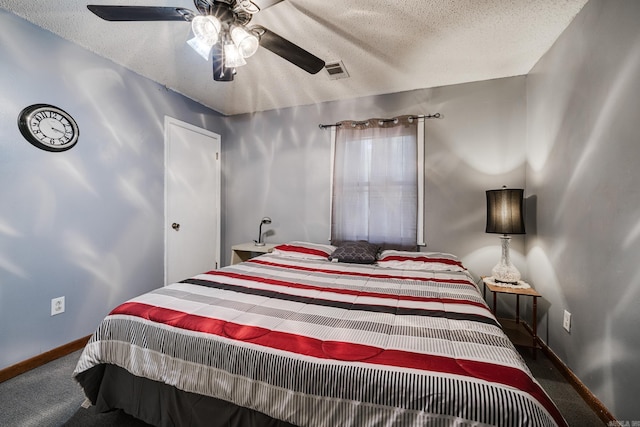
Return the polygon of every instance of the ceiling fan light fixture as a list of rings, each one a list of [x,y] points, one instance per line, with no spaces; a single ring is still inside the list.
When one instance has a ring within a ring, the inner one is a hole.
[[[205,60],[208,60],[209,58],[212,47],[204,42],[198,37],[194,37],[188,40],[187,39],[187,44],[197,53]]]
[[[223,47],[224,51],[224,61],[225,67],[229,68],[233,68],[241,66],[247,64],[244,58],[235,44],[228,42],[230,43],[225,43]]]
[[[215,16],[209,15],[198,15],[193,18],[192,23],[192,31],[197,38],[209,46],[212,46],[218,42],[219,37],[222,26],[220,21]]]
[[[238,49],[243,58],[247,58],[253,55],[257,50],[259,46],[259,41],[257,36],[246,29],[245,27],[235,25],[231,27],[230,34],[231,38]]]

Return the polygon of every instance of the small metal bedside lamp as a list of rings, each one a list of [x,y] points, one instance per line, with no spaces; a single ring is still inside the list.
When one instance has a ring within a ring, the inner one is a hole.
[[[271,224],[271,218],[267,217],[262,218],[262,219],[260,223],[259,230],[259,236],[258,241],[254,240],[255,244],[255,246],[264,246],[265,244],[262,240],[262,225],[265,224]]]
[[[499,237],[502,241],[502,255],[501,260],[492,270],[492,275],[497,282],[514,283],[520,281],[521,275],[517,268],[511,263],[510,259],[509,248],[511,239],[510,234],[525,234],[525,230],[523,214],[523,189],[508,189],[504,185],[502,189],[486,191],[487,213],[486,232],[503,234]]]

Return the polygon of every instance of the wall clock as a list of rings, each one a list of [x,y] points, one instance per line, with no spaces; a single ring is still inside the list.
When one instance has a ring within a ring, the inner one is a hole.
[[[79,135],[79,129],[73,117],[63,110],[57,107],[46,104],[36,104],[25,108],[20,113],[18,117],[18,127],[25,139],[33,145],[41,149],[52,152],[62,152],[70,149],[77,143]]]

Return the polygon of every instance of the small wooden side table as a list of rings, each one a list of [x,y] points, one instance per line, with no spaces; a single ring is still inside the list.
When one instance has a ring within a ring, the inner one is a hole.
[[[484,286],[483,295],[486,300],[486,289],[488,288],[493,294],[493,315],[497,314],[497,293],[516,295],[516,315],[515,319],[510,319],[500,318],[498,319],[510,340],[516,345],[532,348],[533,352],[533,358],[536,359],[536,351],[539,347],[538,343],[537,328],[537,299],[542,296],[533,288],[517,288],[500,286],[487,277],[482,277]],[[520,320],[519,300],[521,295],[532,297],[532,324],[529,332],[525,326],[525,322]]]
[[[246,261],[258,255],[268,253],[272,251],[278,244],[271,243],[267,243],[262,246],[258,246],[253,243],[247,243],[237,244],[232,246],[231,257],[231,264],[237,264],[241,262]]]

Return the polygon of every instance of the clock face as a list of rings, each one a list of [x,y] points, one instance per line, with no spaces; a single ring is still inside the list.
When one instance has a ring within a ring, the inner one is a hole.
[[[37,104],[25,108],[20,114],[18,118],[18,125],[21,132],[25,139],[35,146],[44,150],[55,152],[65,151],[71,148],[77,143],[79,135],[79,129],[74,119],[62,109],[50,105],[42,104]]]

